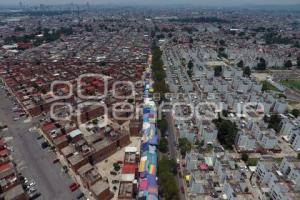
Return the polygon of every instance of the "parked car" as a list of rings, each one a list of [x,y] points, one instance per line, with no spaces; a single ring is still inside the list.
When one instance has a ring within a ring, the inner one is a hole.
[[[63,170],[66,174],[68,171],[68,167],[67,166],[63,166]]]
[[[55,164],[59,162],[59,159],[55,159],[54,161],[53,159],[53,164]]]
[[[37,191],[37,189],[33,187],[31,187],[30,189],[29,187],[29,192],[33,193]]]
[[[30,184],[29,182],[29,187],[37,186],[36,185],[36,184],[33,180]]]
[[[37,137],[37,140],[39,140],[43,138],[43,136],[41,135]]]
[[[84,196],[84,194],[82,192],[78,194],[76,198],[79,199],[83,198]]]
[[[23,117],[28,115],[25,113],[20,113],[19,116],[22,117]]]
[[[44,149],[48,147],[50,145],[46,142],[45,142],[41,143],[42,150],[43,149]]]
[[[72,183],[69,187],[71,192],[72,192],[76,191],[79,187],[80,186],[76,183]]]
[[[41,197],[41,193],[40,193],[36,192],[38,193],[33,193],[29,195],[30,198],[28,199],[33,200],[39,197],[40,195]]]

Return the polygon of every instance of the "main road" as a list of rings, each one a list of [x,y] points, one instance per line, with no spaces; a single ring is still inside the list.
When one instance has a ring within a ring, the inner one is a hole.
[[[72,182],[70,177],[62,171],[62,167],[59,163],[54,165],[52,162],[56,157],[55,153],[48,149],[42,149],[40,143],[42,142],[36,139],[40,135],[36,132],[31,132],[28,130],[36,124],[33,122],[24,122],[23,120],[15,121],[12,119],[14,118],[12,108],[14,107],[12,98],[7,96],[6,91],[2,88],[0,88],[0,121],[7,125],[9,130],[1,132],[0,136],[6,139],[9,146],[13,149],[11,153],[19,171],[23,176],[27,177],[29,181],[36,181],[38,191],[42,194],[38,199],[49,200],[74,200],[79,192],[71,193],[68,187]]]
[[[181,162],[181,156],[180,152],[178,152],[176,148],[177,144],[177,130],[176,132],[174,121],[170,112],[167,112],[166,115],[166,119],[168,123],[168,136],[169,150],[171,159],[174,159],[176,162],[178,158]],[[183,176],[182,167],[180,163],[180,168],[178,171],[177,176],[179,187],[179,195],[181,200],[183,200],[187,199],[186,196],[186,188],[183,177],[179,175],[180,172]],[[182,193],[181,189],[183,186],[185,193]]]

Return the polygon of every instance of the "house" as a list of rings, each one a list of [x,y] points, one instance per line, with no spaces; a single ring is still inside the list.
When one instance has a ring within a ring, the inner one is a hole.
[[[113,198],[113,194],[110,190],[109,188],[109,184],[105,181],[101,180],[99,181],[98,181],[93,185],[90,188],[91,193],[95,200],[109,200]]]
[[[255,151],[257,146],[256,144],[256,140],[254,136],[250,134],[248,134],[244,131],[239,131],[236,137],[236,141],[235,144],[237,148],[241,151],[246,151],[248,152]]]
[[[26,196],[21,184],[15,186],[14,187],[7,191],[1,194],[0,193],[0,197],[4,199],[5,200],[27,200],[28,198]]]
[[[291,181],[295,184],[295,188],[300,191],[300,163],[298,159],[293,157],[284,157],[279,167],[279,169],[286,178]]]
[[[287,109],[288,106],[286,101],[283,99],[278,99],[280,100],[276,100],[273,110],[275,112],[280,114],[284,113]]]
[[[92,164],[87,163],[78,169],[78,174],[80,177],[82,183],[84,187],[89,189],[89,188],[102,178],[100,174],[98,172],[96,168],[91,165]]]

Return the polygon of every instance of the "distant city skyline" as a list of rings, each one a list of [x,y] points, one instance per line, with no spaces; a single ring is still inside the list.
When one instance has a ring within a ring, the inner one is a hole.
[[[169,0],[165,1],[157,0],[9,0],[11,1],[4,0],[0,0],[0,5],[19,5],[20,2],[25,5],[37,5],[42,4],[51,5],[68,4],[72,3],[81,4],[85,4],[88,2],[91,4],[115,4],[122,5],[126,4],[135,5],[157,5],[178,4],[191,4],[207,6],[231,6],[238,5],[236,6],[247,5],[287,5],[300,4],[300,0],[263,0],[265,1],[259,0],[203,0]]]

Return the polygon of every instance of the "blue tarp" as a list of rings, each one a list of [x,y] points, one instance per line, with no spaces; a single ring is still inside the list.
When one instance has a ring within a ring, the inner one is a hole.
[[[147,141],[145,144],[144,142],[141,146],[141,151],[144,152],[149,150],[149,144]]]
[[[153,154],[156,153],[156,146],[149,145],[149,148],[148,149],[149,153]]]
[[[143,118],[143,122],[149,122],[149,118],[148,115],[144,115]]]
[[[148,141],[149,143],[149,144],[153,145],[157,145],[158,143],[158,137],[156,134],[153,138]]]
[[[146,114],[151,112],[151,109],[147,107],[146,106],[143,110],[143,113]]]
[[[151,128],[150,127],[146,129],[143,131],[143,134],[147,136],[151,133],[150,132]]]
[[[149,174],[147,178],[148,184],[148,186],[154,187],[157,186],[156,177],[157,176],[150,175]]]
[[[146,178],[148,176],[148,172],[147,171],[143,171],[145,172],[140,173],[140,178]]]

